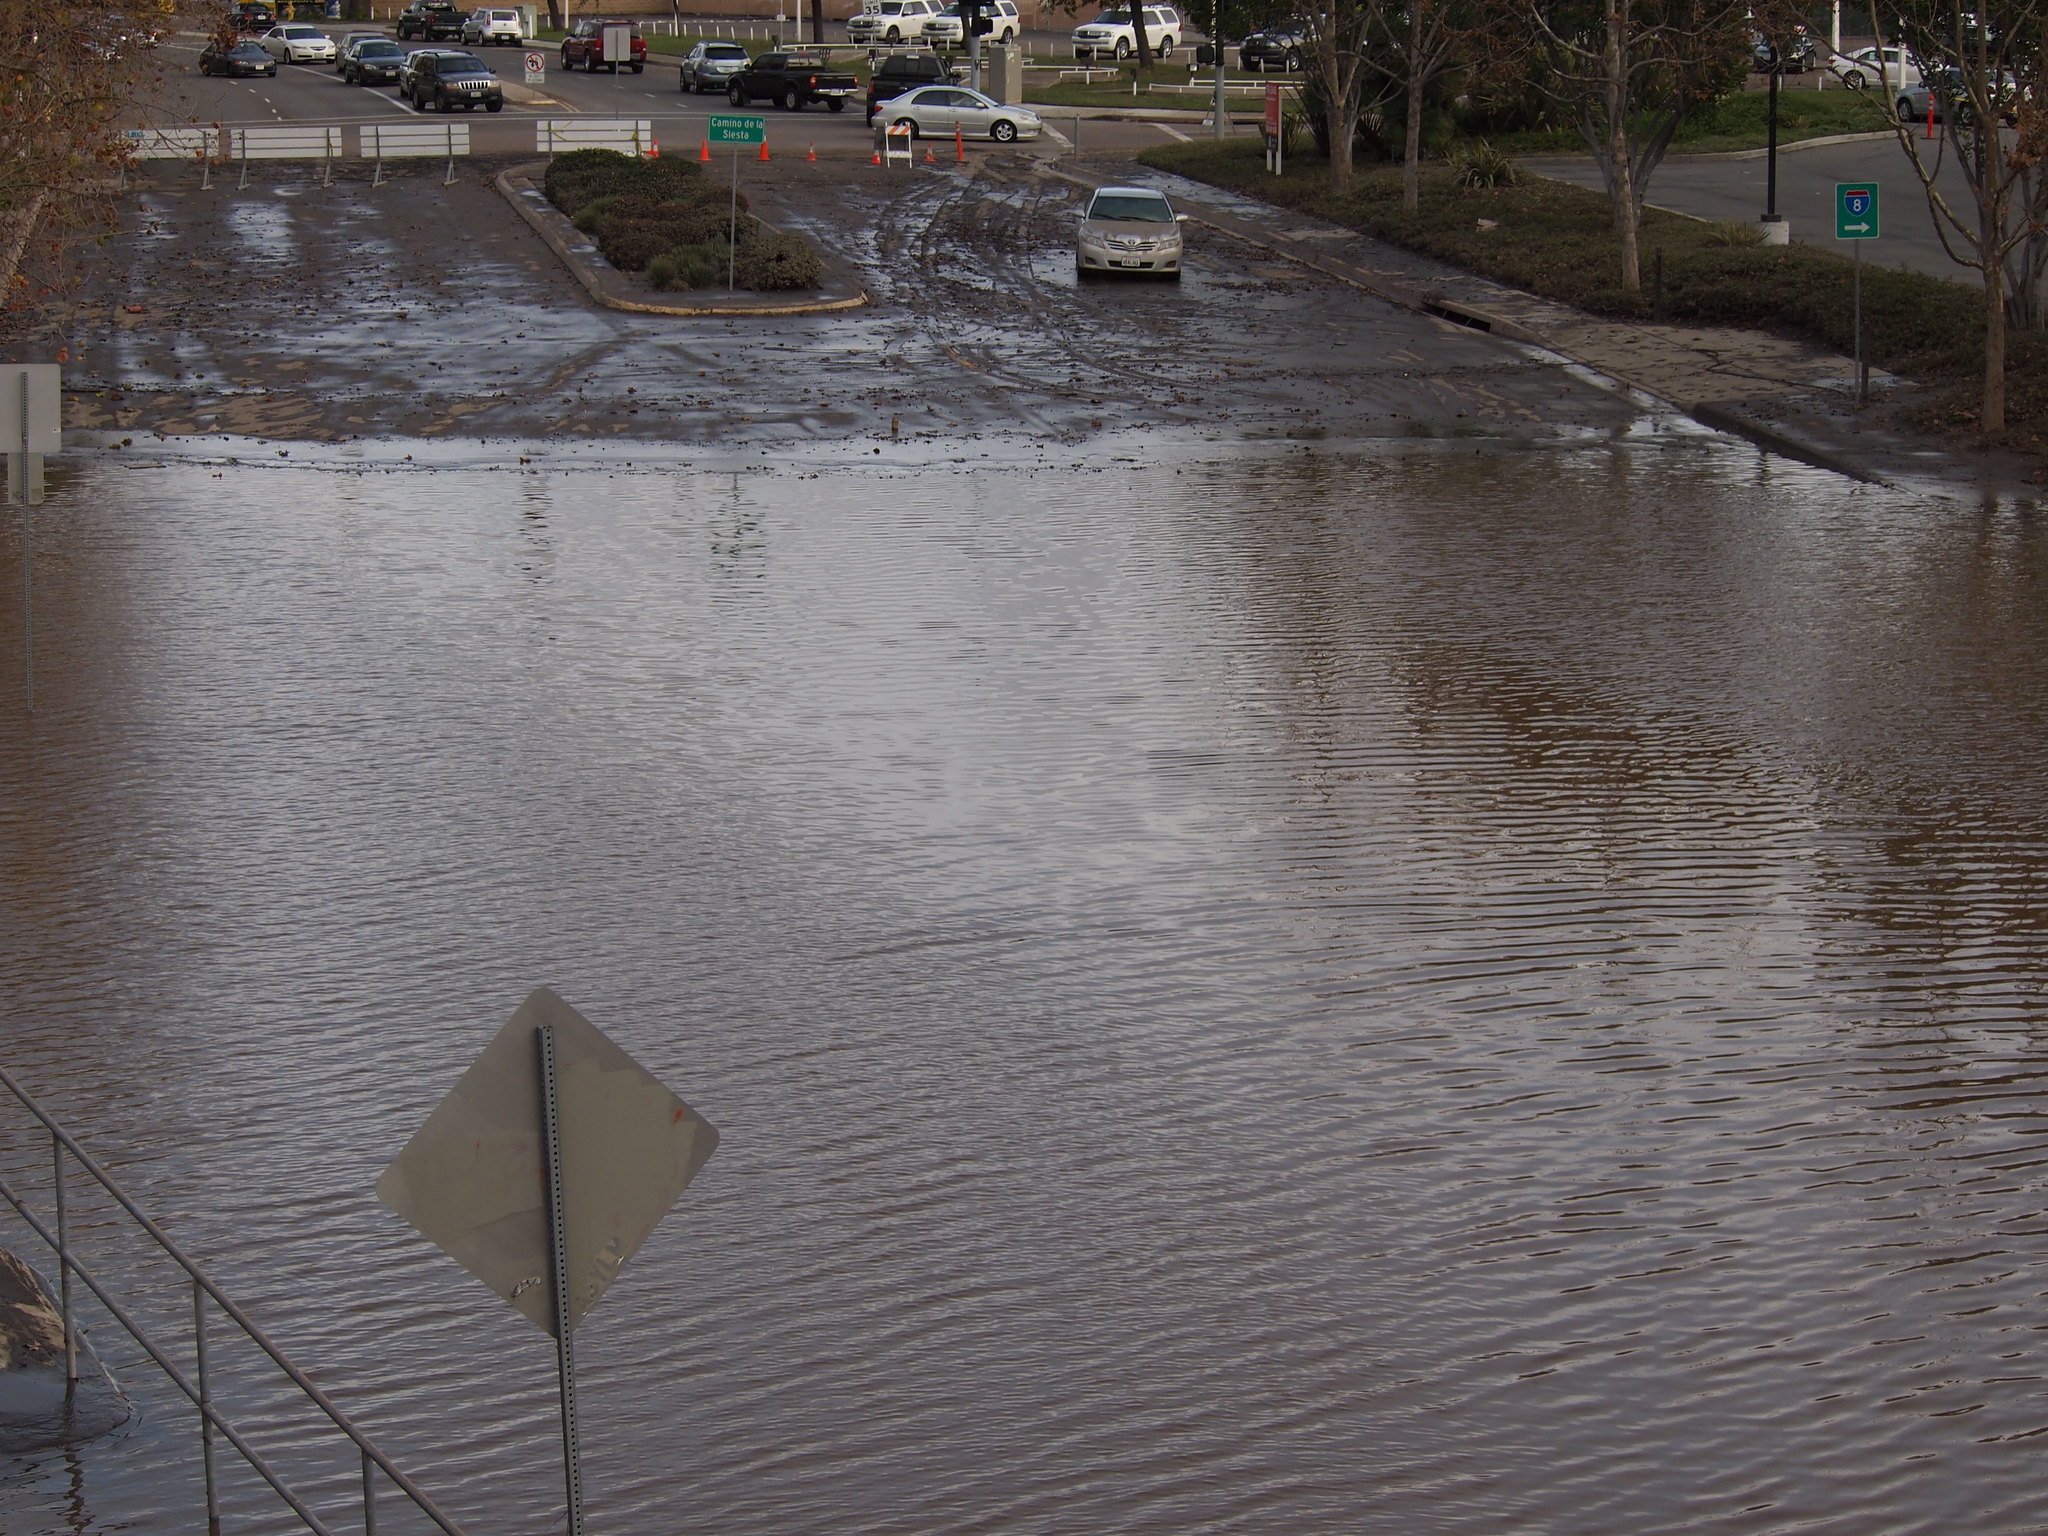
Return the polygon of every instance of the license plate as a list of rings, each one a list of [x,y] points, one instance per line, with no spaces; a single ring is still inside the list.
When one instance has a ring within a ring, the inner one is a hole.
[[[1111,258],[1109,264],[1114,267],[1127,268],[1141,268],[1150,264],[1142,261],[1118,258]]]

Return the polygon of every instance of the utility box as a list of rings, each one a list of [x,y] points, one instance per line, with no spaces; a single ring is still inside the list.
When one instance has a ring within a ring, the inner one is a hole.
[[[539,7],[531,5],[521,5],[516,7],[520,18],[521,38],[523,42],[530,42],[537,38],[541,26]]]
[[[1022,104],[1024,95],[1022,50],[1016,44],[1000,44],[985,48],[984,57],[984,89],[986,94],[1005,104]]]

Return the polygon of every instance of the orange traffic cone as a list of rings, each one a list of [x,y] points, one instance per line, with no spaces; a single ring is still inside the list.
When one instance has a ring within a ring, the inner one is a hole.
[[[708,137],[703,143],[699,158],[700,162],[709,162],[712,158]]]
[[[807,157],[808,162],[816,162],[817,158],[815,151],[815,144],[811,143]]]
[[[648,159],[656,159],[660,158],[660,149],[658,141],[650,140],[648,154]]]
[[[758,159],[763,162],[769,161],[770,157],[768,144],[764,136],[762,143]]]
[[[956,121],[956,160],[961,163],[965,163],[964,141],[959,124]]]
[[[871,165],[880,166],[884,163],[881,151],[877,150],[873,154],[871,160]]]
[[[928,145],[924,161],[925,164],[932,165],[936,165],[937,163],[933,150]]]

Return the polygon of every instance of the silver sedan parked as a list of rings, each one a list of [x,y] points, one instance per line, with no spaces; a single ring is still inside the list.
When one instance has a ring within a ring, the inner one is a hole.
[[[1113,186],[1097,189],[1081,217],[1077,240],[1077,274],[1084,278],[1093,272],[1148,272],[1180,278],[1183,254],[1181,226],[1187,216],[1177,213],[1164,195],[1151,189]]]
[[[876,121],[899,127],[908,125],[914,137],[951,138],[957,132],[964,138],[988,140],[999,143],[1035,140],[1043,128],[1038,113],[1026,107],[1001,103],[979,92],[959,86],[927,86],[886,101],[877,114]]]
[[[736,43],[700,41],[680,60],[679,87],[684,93],[725,92],[732,76],[745,69],[750,61],[746,49]]]

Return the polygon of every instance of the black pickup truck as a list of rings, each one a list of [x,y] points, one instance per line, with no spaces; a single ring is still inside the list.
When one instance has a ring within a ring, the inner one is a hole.
[[[772,52],[754,58],[747,67],[731,78],[727,95],[731,105],[742,108],[754,100],[773,100],[789,111],[798,111],[811,103],[823,101],[833,113],[844,111],[847,98],[859,89],[859,79],[850,71],[830,71],[823,56],[801,52]]]
[[[948,61],[929,49],[889,54],[878,61],[872,71],[866,94],[867,118],[872,121],[882,103],[906,92],[923,86],[955,84],[960,74]]]

